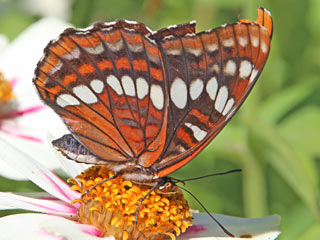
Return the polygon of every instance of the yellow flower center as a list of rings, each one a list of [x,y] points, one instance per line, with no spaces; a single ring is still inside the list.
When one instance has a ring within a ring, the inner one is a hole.
[[[9,82],[5,80],[2,73],[0,71],[0,104],[3,103],[5,103],[13,99],[14,97],[13,90],[12,92],[12,87],[11,87]]]
[[[71,188],[84,194],[81,199],[74,200],[74,202],[80,202],[81,206],[79,209],[79,223],[88,224],[95,226],[102,232],[103,236],[113,235],[117,240],[138,239],[148,239],[152,240],[169,239],[173,240],[187,229],[192,223],[192,215],[189,211],[189,207],[180,189],[174,185],[170,188],[152,191],[148,196],[146,196],[152,187],[145,185],[139,185],[123,179],[119,176],[112,180],[109,180],[96,186],[95,188],[90,190],[97,183],[98,183],[115,175],[104,166],[96,166],[88,169],[76,178],[78,182],[74,179],[68,181],[74,184]],[[145,196],[138,213],[138,220],[136,223],[136,214],[140,201]],[[87,189],[89,191],[86,195]]]

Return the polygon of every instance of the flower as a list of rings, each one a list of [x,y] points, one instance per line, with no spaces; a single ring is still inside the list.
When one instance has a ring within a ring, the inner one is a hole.
[[[13,122],[9,120],[11,120],[30,113],[36,112],[44,108],[44,106],[40,105],[21,110],[17,110],[17,105],[16,98],[13,92],[13,86],[15,85],[16,81],[9,82],[5,80],[1,72],[0,73],[0,130],[10,135],[38,142],[42,140],[36,137],[30,136],[19,131],[15,126],[10,126]]]
[[[70,18],[71,13],[72,1],[70,0],[26,0],[22,1],[22,7],[30,14],[43,16],[54,17],[60,18],[66,20]]]
[[[81,198],[80,193],[73,191],[70,186],[49,170],[33,158],[22,152],[12,145],[0,138],[0,158],[15,166],[17,170],[44,190],[46,192],[27,194],[18,194],[3,192],[0,193],[0,201],[1,209],[8,208],[19,208],[41,213],[26,213],[7,216],[0,218],[0,231],[5,239],[80,239],[115,239],[111,236],[102,236],[101,231],[93,226],[78,223],[79,217],[79,209],[82,203],[76,200]],[[245,219],[213,214],[223,225],[227,229],[238,237],[231,239],[243,239],[247,237],[251,239],[275,239],[280,233],[277,227],[279,225],[280,217],[276,215],[258,219]],[[206,214],[193,213],[194,221],[194,225],[188,229],[186,233],[178,237],[178,239],[227,239],[226,235]],[[74,177],[75,172],[73,167],[69,168],[70,160],[67,164],[63,164],[68,172]],[[86,168],[73,162],[81,170]]]
[[[175,239],[173,232],[178,236],[186,231],[187,228],[192,225],[192,214],[190,213],[188,204],[179,188],[175,185],[169,184],[161,190],[150,186],[138,184],[125,180],[120,176],[116,175],[104,166],[95,166],[88,169],[77,177],[78,182],[72,179],[74,185],[72,189],[78,190],[83,196],[75,201],[81,203],[79,210],[79,222],[93,225],[100,229],[102,233],[111,234],[118,239],[146,239],[155,240],[171,238]]]
[[[66,28],[71,25],[55,18],[44,18],[31,25],[23,32],[11,43],[7,45],[5,36],[0,35],[0,72],[3,73],[1,80],[3,88],[0,87],[0,97],[3,91],[11,92],[11,95],[4,94],[11,99],[5,102],[0,98],[0,136],[4,138],[13,145],[18,147],[28,154],[41,161],[50,169],[59,169],[59,165],[58,161],[51,160],[46,162],[47,156],[49,151],[46,142],[47,132],[60,134],[61,136],[66,130],[65,126],[52,110],[42,104],[32,85],[33,72],[36,65],[43,53],[43,50],[49,40],[55,37]],[[10,178],[19,180],[26,179],[20,174],[0,159],[0,175]]]

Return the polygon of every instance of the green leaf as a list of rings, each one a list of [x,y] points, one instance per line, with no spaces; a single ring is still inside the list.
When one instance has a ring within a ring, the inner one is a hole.
[[[320,222],[317,222],[315,223],[308,228],[310,229],[307,229],[305,233],[300,237],[299,236],[299,240],[318,240],[320,235]]]
[[[308,157],[300,148],[294,147],[283,138],[279,133],[278,129],[260,121],[255,120],[255,121],[250,122],[250,128],[265,144],[266,151],[265,152],[265,159],[286,181],[296,193],[315,214],[318,214],[319,209],[318,208],[317,198],[318,190],[318,177],[316,167],[312,158]]]
[[[4,34],[10,39],[8,40],[12,40],[31,24],[35,21],[35,18],[34,18],[23,13],[18,11],[11,11],[13,12],[8,12],[0,18],[0,33]]]
[[[308,106],[295,112],[283,121],[281,123],[279,127],[280,132],[284,138],[291,142],[292,145],[297,146],[302,149],[306,152],[311,155],[320,155],[320,139],[319,134],[320,126],[319,128],[320,118],[320,111],[319,107],[313,106]]]
[[[319,85],[319,81],[309,81],[302,84],[297,84],[291,87],[271,95],[270,97],[261,104],[261,111],[259,114],[260,118],[269,123],[274,123],[278,121],[286,114],[301,102],[309,96],[310,96],[314,93],[314,89]]]

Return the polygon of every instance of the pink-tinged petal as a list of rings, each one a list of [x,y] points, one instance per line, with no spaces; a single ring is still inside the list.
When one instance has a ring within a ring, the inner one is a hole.
[[[32,158],[7,142],[0,137],[0,158],[5,161],[22,174],[26,176],[30,180],[36,184],[44,190],[54,196],[68,203],[75,199],[80,197],[80,194],[76,192],[70,190],[70,186],[52,172],[44,167],[43,165]]]
[[[5,77],[12,82],[14,93],[17,97],[18,107],[17,111],[20,113],[31,109],[36,106],[43,106],[35,90],[31,80],[34,74],[34,69],[37,63],[43,54],[43,50],[49,41],[55,38],[66,28],[72,25],[55,18],[44,18],[31,25],[4,49],[0,55],[0,71],[4,73]],[[7,140],[11,144],[19,148],[37,160],[42,162],[47,167],[52,170],[58,169],[60,166],[58,160],[47,158],[49,150],[47,145],[42,143],[34,142],[34,140],[39,140],[46,141],[47,130],[61,136],[67,131],[60,118],[49,108],[45,106],[45,110],[35,111],[29,114],[25,114],[12,120],[2,121],[2,127],[5,123],[7,133],[0,131],[0,136]],[[0,168],[0,175],[18,180],[25,179],[10,168],[6,167],[6,169]],[[2,161],[0,164],[2,167]]]
[[[61,200],[53,196],[46,192],[15,192],[15,194],[19,194],[17,195],[27,197],[33,198],[47,200],[57,201],[61,201]]]
[[[0,205],[4,205],[18,209],[22,209],[32,211],[51,214],[68,218],[75,219],[77,216],[77,209],[71,205],[64,203],[66,202],[51,200],[39,199],[22,196],[16,194],[0,192]]]
[[[22,131],[19,131],[14,128],[9,128],[5,126],[2,126],[1,131],[9,135],[14,136],[18,138],[21,138],[25,140],[28,140],[40,143],[42,142],[42,139],[41,139],[37,137],[31,136],[33,135],[28,135],[22,132],[24,131],[20,130]]]
[[[0,225],[1,239],[21,239],[44,240],[67,240],[114,240],[114,237],[100,237],[100,231],[94,227],[89,225],[80,224],[76,222],[60,217],[49,215],[43,214],[28,213],[24,214],[20,214],[12,215],[0,218]]]
[[[272,240],[277,238],[280,233],[278,228],[281,219],[279,215],[274,215],[262,218],[251,219],[234,217],[216,214],[212,215],[229,231],[236,236],[235,238],[231,238],[224,233],[221,229],[207,214],[203,213],[193,213],[194,221],[193,226],[189,227],[186,232],[177,238],[180,240],[203,239],[222,240],[232,239],[233,240],[242,240],[246,237],[250,239],[263,240]]]
[[[43,105],[39,105],[37,106],[29,107],[29,108],[22,110],[18,110],[12,111],[1,116],[3,120],[4,119],[7,119],[19,117],[24,115],[32,113],[43,110],[44,108],[45,110],[45,106]]]
[[[62,167],[51,151],[52,145],[46,142],[47,136],[47,131],[51,130],[55,133],[55,137],[59,137],[66,133],[66,128],[50,109],[46,108],[41,110],[12,119],[4,120],[2,121],[2,125],[0,131],[0,136],[12,145],[23,150],[27,154],[31,156],[38,161],[42,163],[48,168],[52,170],[56,170]],[[26,180],[21,175],[17,175],[11,168],[5,170],[0,167],[0,175],[18,180]],[[59,128],[59,130],[52,130],[53,128]]]

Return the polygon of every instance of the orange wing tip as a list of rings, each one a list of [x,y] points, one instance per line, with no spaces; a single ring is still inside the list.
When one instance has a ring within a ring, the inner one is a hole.
[[[257,11],[258,11],[258,14],[257,19],[254,23],[258,24],[265,27],[268,30],[270,38],[272,37],[273,31],[273,22],[271,14],[268,10],[262,7],[259,7]],[[240,22],[245,23],[252,23],[252,21],[250,20],[244,19],[240,19]]]

